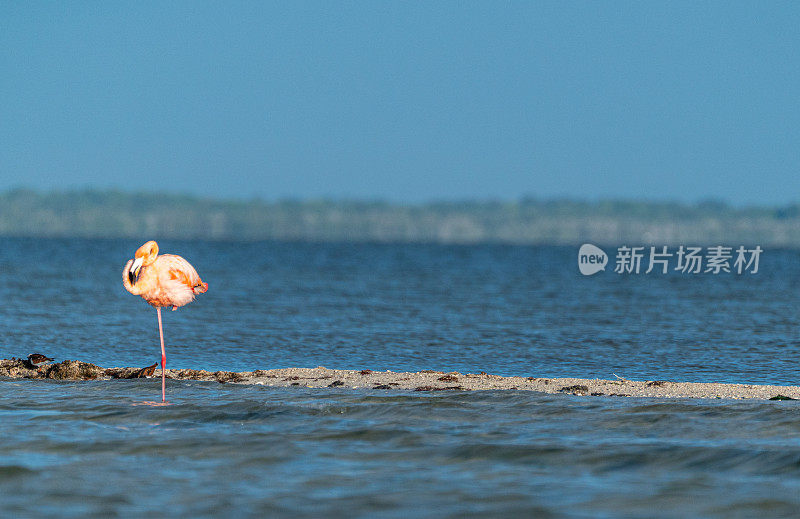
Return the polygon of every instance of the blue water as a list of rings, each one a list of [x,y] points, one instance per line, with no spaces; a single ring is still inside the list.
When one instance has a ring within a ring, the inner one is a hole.
[[[670,401],[507,392],[458,392],[443,394],[364,390],[323,390],[169,381],[170,407],[137,405],[158,397],[160,380],[74,382],[0,380],[0,487],[5,515],[97,517],[161,514],[177,516],[444,517],[520,515],[543,517],[793,517],[800,504],[800,409],[796,402]],[[163,315],[169,367],[240,370],[294,366],[391,370],[437,369],[504,374],[674,380],[797,384],[799,251],[766,250],[758,275],[616,275],[609,271],[587,278],[576,272],[576,248],[551,247],[163,242],[161,251],[181,254],[191,261],[211,288],[190,306]],[[139,244],[131,241],[5,239],[0,250],[0,357],[23,356],[33,351],[110,366],[145,366],[159,359],[156,311],[121,288],[121,268]]]

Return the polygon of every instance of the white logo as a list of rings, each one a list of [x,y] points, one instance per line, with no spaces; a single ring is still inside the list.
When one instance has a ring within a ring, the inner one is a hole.
[[[602,270],[605,270],[605,267],[608,262],[608,257],[603,250],[592,244],[583,244],[580,248],[578,254],[578,266],[581,273],[587,276],[592,275]]]
[[[723,273],[740,275],[744,273],[755,274],[759,272],[760,255],[765,251],[758,245],[753,248],[724,246],[720,245],[706,247],[681,245],[675,250],[674,246],[649,247],[649,254],[646,246],[631,246],[623,245],[617,248],[614,272],[618,274],[660,274],[665,275],[671,272],[693,275],[710,273],[716,275]],[[580,247],[578,254],[578,264],[580,272],[584,275],[589,276],[605,269],[609,259],[603,250],[591,244],[585,244]]]

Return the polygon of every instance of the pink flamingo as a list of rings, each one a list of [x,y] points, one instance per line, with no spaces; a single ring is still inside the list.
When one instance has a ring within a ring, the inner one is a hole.
[[[171,306],[173,311],[194,300],[196,295],[207,291],[209,285],[203,282],[193,266],[181,256],[166,254],[158,255],[159,249],[156,241],[148,241],[136,251],[134,259],[128,260],[123,270],[123,284],[127,291],[135,295],[139,295],[157,309],[159,331],[161,344],[162,402],[165,402],[165,369],[166,361],[161,316],[161,307]]]

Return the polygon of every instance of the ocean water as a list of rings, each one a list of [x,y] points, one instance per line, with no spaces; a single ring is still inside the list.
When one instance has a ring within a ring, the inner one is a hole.
[[[794,517],[800,504],[800,410],[796,402],[652,400],[509,392],[424,393],[372,390],[277,388],[168,380],[168,407],[141,405],[160,395],[160,379],[132,381],[78,382],[0,380],[0,488],[4,515],[34,517],[192,516],[397,517],[531,516],[540,517]],[[576,266],[577,247],[551,247],[199,242],[162,241],[161,249],[187,257],[211,287],[192,304],[164,315],[168,367],[239,370],[293,367],[411,370],[430,369],[551,377],[561,376],[785,384],[798,384],[800,250],[765,250],[758,274],[657,274],[580,276]],[[155,311],[121,287],[121,268],[140,243],[122,240],[62,240],[4,239],[0,251],[0,355],[4,358],[36,352],[108,366],[146,366],[160,357]]]

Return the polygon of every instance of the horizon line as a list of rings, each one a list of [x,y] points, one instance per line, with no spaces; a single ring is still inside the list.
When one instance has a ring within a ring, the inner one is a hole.
[[[0,197],[18,194],[29,194],[37,196],[63,196],[87,194],[112,194],[132,196],[190,199],[196,201],[249,203],[258,202],[267,204],[302,203],[378,204],[399,207],[417,207],[460,204],[475,204],[480,205],[499,204],[552,203],[575,203],[587,205],[598,205],[610,203],[632,203],[656,206],[709,207],[726,208],[740,210],[792,208],[800,206],[800,200],[777,204],[736,203],[719,197],[701,197],[692,201],[665,198],[605,197],[591,198],[567,195],[554,195],[544,196],[527,193],[522,193],[516,198],[490,197],[434,198],[423,201],[400,201],[378,196],[372,197],[347,197],[330,195],[316,196],[277,196],[272,198],[261,195],[239,196],[216,196],[190,192],[133,190],[108,187],[74,187],[59,189],[41,189],[23,186],[15,186],[0,190]]]

